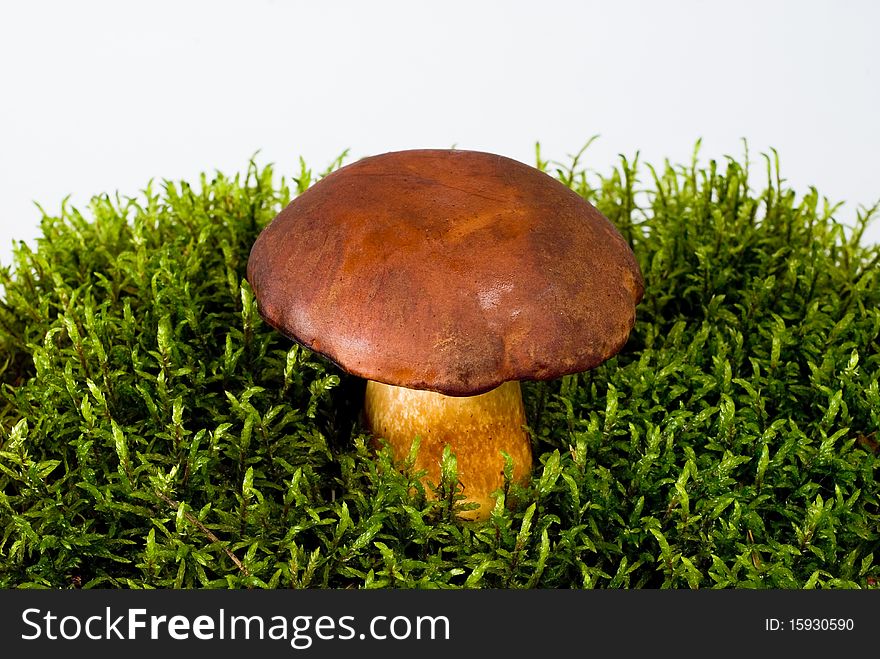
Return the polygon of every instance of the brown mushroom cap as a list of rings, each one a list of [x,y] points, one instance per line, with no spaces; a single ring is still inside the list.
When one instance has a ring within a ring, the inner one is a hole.
[[[250,255],[247,274],[264,320],[290,338],[326,356],[354,375],[388,384],[458,396],[479,394],[509,380],[546,380],[594,367],[620,350],[634,324],[635,308],[644,293],[643,279],[631,249],[607,218],[565,185],[534,168],[503,156],[463,150],[410,150],[366,158],[333,172],[292,201],[257,238]]]

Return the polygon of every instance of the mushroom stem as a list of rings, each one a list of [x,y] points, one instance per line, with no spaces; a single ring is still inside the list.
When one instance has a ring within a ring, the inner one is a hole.
[[[493,492],[503,487],[504,451],[513,459],[513,481],[522,482],[528,477],[532,464],[531,446],[527,431],[520,385],[518,381],[509,381],[490,391],[476,396],[459,397],[389,385],[370,380],[367,384],[365,400],[365,415],[367,424],[374,437],[386,440],[391,448],[395,461],[401,462],[408,458],[415,437],[421,438],[414,468],[427,471],[422,482],[437,484],[440,479],[440,464],[444,448],[447,444],[457,459],[458,477],[468,502],[478,503],[480,508],[464,512],[461,516],[470,519],[486,519],[494,508]]]

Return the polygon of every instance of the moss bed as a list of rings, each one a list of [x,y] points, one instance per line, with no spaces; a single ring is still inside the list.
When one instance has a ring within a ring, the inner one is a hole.
[[[812,188],[799,195],[784,184],[775,154],[761,157],[749,173],[748,158],[651,167],[625,158],[607,176],[586,170],[581,153],[561,164],[540,159],[537,164],[591,201],[619,227],[638,257],[648,287],[630,340],[618,357],[587,373],[523,386],[537,464],[528,487],[508,486],[487,523],[459,521],[454,459],[447,459],[436,499],[426,498],[415,474],[391,468],[387,451],[373,455],[357,418],[364,384],[263,324],[243,273],[253,240],[284,204],[322,175],[303,167],[288,183],[254,162],[240,176],[203,175],[196,186],[181,181],[152,184],[134,198],[95,196],[84,214],[65,204],[57,215],[44,215],[37,247],[17,246],[12,266],[0,274],[0,587],[209,588],[582,588],[872,588],[880,577],[880,486],[877,482],[880,411],[880,247],[861,244],[862,231],[878,209],[861,209],[854,229],[835,219],[841,211]]]

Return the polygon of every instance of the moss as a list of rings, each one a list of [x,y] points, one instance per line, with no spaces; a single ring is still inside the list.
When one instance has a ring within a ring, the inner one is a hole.
[[[597,205],[631,242],[648,285],[631,340],[620,355],[593,371],[546,383],[525,383],[524,394],[538,467],[526,488],[509,484],[488,523],[474,524],[456,519],[455,460],[447,454],[437,498],[426,498],[416,475],[392,469],[387,451],[373,457],[357,417],[364,384],[285,339],[261,321],[243,274],[250,247],[261,228],[289,201],[290,189],[267,168],[251,164],[245,175],[150,186],[135,199],[94,197],[86,218],[70,206],[44,219],[37,249],[18,246],[13,267],[0,271],[4,291],[0,306],[0,587],[421,587],[746,587],[751,588],[872,587],[879,577],[878,430],[880,426],[880,249],[859,244],[861,232],[875,211],[865,210],[851,233],[835,220],[837,209],[812,189],[800,196],[783,185],[776,159],[768,156],[764,189],[750,188],[748,164],[734,160],[652,168],[625,159],[607,176],[587,174],[578,157],[560,166],[540,160],[539,164]],[[303,164],[294,194],[318,179]]]

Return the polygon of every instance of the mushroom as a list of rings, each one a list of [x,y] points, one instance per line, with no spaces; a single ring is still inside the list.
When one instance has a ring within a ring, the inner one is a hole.
[[[367,379],[363,418],[375,441],[387,441],[397,462],[408,458],[414,438],[420,439],[415,468],[424,471],[427,482],[439,482],[441,454],[447,445],[457,458],[458,475],[466,500],[479,505],[462,516],[480,520],[491,514],[494,493],[504,485],[504,453],[513,460],[513,480],[523,483],[531,474],[532,454],[519,381],[545,380],[590,369],[617,353],[628,339],[645,286],[632,250],[607,218],[572,190],[542,171],[500,155],[464,150],[409,150],[368,157],[335,171],[294,199],[260,234],[251,251],[247,272],[262,317],[278,331],[329,359],[351,374]]]

